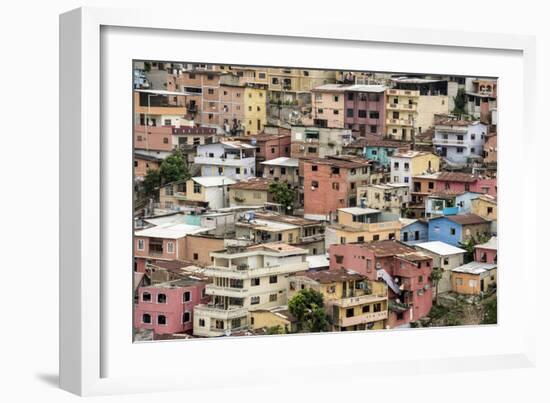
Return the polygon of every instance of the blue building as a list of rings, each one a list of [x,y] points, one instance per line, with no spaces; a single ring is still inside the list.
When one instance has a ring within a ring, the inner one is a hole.
[[[378,139],[372,139],[367,138],[366,145],[364,148],[364,155],[366,159],[371,160],[378,162],[382,166],[390,167],[390,157],[402,150],[406,150],[410,148],[409,145],[398,142]]]
[[[401,218],[400,221],[403,225],[400,231],[400,238],[401,242],[411,245],[428,241],[428,224],[426,221],[422,221],[418,219],[411,219]]]
[[[454,246],[458,246],[462,243],[473,237],[478,238],[483,235],[490,235],[491,231],[491,226],[490,221],[474,214],[460,214],[431,218],[428,222],[428,241],[440,241]]]

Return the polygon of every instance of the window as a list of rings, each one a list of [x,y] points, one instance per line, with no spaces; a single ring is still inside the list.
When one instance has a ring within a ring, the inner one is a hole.
[[[311,168],[312,171],[317,171],[318,170],[318,166],[316,165],[312,165]]]
[[[493,207],[487,207],[487,214],[492,214],[493,212]]]
[[[377,111],[371,111],[369,114],[370,119],[379,119],[379,112]]]
[[[140,251],[143,251],[144,249],[144,240],[142,239],[138,239],[137,249]]]
[[[374,312],[380,312],[381,310],[381,303],[378,303],[374,304]]]
[[[444,257],[443,261],[443,265],[448,265],[449,263],[449,259],[448,257]]]
[[[358,117],[361,118],[366,118],[367,116],[367,111],[365,110],[358,110]]]
[[[174,252],[174,243],[172,242],[167,242],[167,253],[173,254]]]
[[[199,320],[198,322],[200,327],[204,327],[205,325],[205,320],[203,319],[199,319]]]
[[[373,241],[379,241],[380,239],[380,235],[376,234],[374,235],[373,236]]]
[[[323,114],[323,109],[322,108],[318,108],[317,111],[319,114]]]
[[[193,73],[189,73],[189,79],[195,79],[196,77],[197,76]]]
[[[250,304],[253,305],[259,304],[260,300],[260,297],[258,296],[253,296],[252,298],[251,296]]]
[[[182,296],[182,298],[183,302],[187,302],[191,301],[191,292],[189,291],[185,291]]]
[[[450,228],[450,235],[456,235],[456,229],[454,228]]]
[[[168,142],[168,138],[164,137],[163,139],[163,143],[166,144],[168,144],[169,140]]]
[[[335,109],[334,108],[333,113],[334,115],[338,115],[339,114],[339,110]]]
[[[184,312],[182,319],[182,322],[185,323],[190,322],[191,316],[190,312]]]
[[[167,299],[166,294],[162,293],[159,293],[157,296],[157,303],[164,304],[168,303],[167,302]]]
[[[399,320],[403,320],[404,318],[404,314],[401,312],[400,312],[396,314],[396,319]]]
[[[463,279],[461,278],[457,278],[456,281],[456,285],[458,286],[462,286],[463,284]]]
[[[468,284],[470,288],[473,288],[477,286],[477,281],[472,279],[470,279]]]
[[[348,93],[347,98],[349,101],[353,101],[354,97],[354,94],[352,93]]]
[[[213,95],[214,93],[214,89],[210,88],[209,87],[208,91],[207,91],[209,95]]]
[[[260,284],[260,278],[252,278],[251,281],[251,286],[259,286]]]
[[[433,191],[434,187],[434,182],[428,182],[428,189],[432,189]]]
[[[269,301],[272,302],[276,302],[277,300],[277,295],[276,293],[274,294],[270,294],[269,297]]]
[[[340,243],[342,244],[346,244],[346,239],[345,237],[341,237],[340,239]]]
[[[260,72],[259,74],[258,72],[258,78],[261,79],[265,79],[266,77],[266,73],[264,73]]]
[[[143,292],[142,295],[142,301],[145,302],[150,302],[151,300],[151,294],[148,292]]]
[[[338,102],[339,101],[339,97],[340,96],[336,95],[333,97],[334,102]]]
[[[308,147],[308,153],[315,153],[317,152],[317,148],[315,147]]]
[[[333,182],[332,185],[332,189],[338,191],[339,189],[339,183],[337,182]]]
[[[167,324],[167,320],[165,315],[159,315],[157,319],[157,323],[160,325],[165,325]]]
[[[151,322],[151,315],[146,313],[142,315],[142,323],[146,324],[150,324]]]
[[[421,283],[423,282],[423,276],[418,276],[418,282]]]
[[[285,175],[286,173],[286,169],[285,167],[281,167],[280,169],[280,173],[281,175]]]
[[[369,126],[370,128],[370,133],[377,133],[377,126],[375,125],[371,125]]]
[[[224,328],[224,321],[222,320],[216,320],[215,323],[215,328],[219,330],[223,330]]]
[[[406,162],[404,164],[404,170],[407,171],[409,170],[409,164],[410,163]]]
[[[354,316],[354,310],[353,308],[349,308],[347,309],[346,310],[346,317],[349,318]]]
[[[335,259],[336,263],[340,263],[339,264],[343,263],[343,255],[335,255]]]
[[[369,313],[370,311],[370,305],[366,305],[362,307],[362,313]]]
[[[319,185],[318,181],[312,181],[311,183],[311,187],[314,189],[316,189],[320,186]]]
[[[198,253],[193,253],[193,260],[198,260]]]
[[[399,162],[394,162],[394,169],[399,169]]]
[[[269,278],[269,282],[270,284],[274,284],[278,282],[278,279],[277,275],[271,275]]]
[[[347,117],[352,118],[354,116],[354,112],[353,109],[347,109],[346,114]]]
[[[409,183],[409,177],[404,177],[404,181],[405,183]]]

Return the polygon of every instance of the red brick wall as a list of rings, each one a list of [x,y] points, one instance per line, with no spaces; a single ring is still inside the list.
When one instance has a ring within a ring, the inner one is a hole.
[[[331,174],[331,165],[317,164],[310,162],[304,162],[304,214],[328,215],[330,213],[335,213],[338,208],[347,207],[349,192],[347,179],[348,175],[347,169],[340,168],[339,176]],[[312,181],[317,181],[319,185],[317,189],[312,190]],[[317,165],[317,171],[312,171],[313,165]],[[338,189],[333,188],[333,183],[337,183]]]

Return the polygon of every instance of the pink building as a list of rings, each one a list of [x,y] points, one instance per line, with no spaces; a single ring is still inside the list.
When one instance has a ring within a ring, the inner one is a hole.
[[[474,260],[478,262],[489,263],[497,263],[497,237],[492,237],[488,242],[481,244],[475,246],[474,253]]]
[[[143,150],[166,151],[170,151],[173,149],[172,138],[172,126],[155,126],[135,125],[134,130],[134,148]]]
[[[381,135],[385,133],[385,106],[386,98],[385,91],[386,87],[381,85],[352,85],[345,87],[344,98],[345,112],[344,119],[345,127],[350,129],[355,132],[359,132],[361,136],[365,136],[367,133]]]
[[[435,191],[440,191],[465,192],[473,192],[487,194],[496,197],[497,193],[497,178],[486,178],[471,174],[455,172],[443,172],[438,174],[437,178],[434,178],[435,184]]]
[[[400,242],[393,240],[384,240],[365,243],[331,245],[329,249],[329,270],[338,270],[342,268],[350,269],[364,275],[371,280],[379,279],[385,281],[388,286],[389,306],[388,327],[392,328],[406,325],[428,315],[432,307],[432,285],[430,279],[433,260],[430,256]]]
[[[138,301],[134,310],[134,327],[140,329],[152,329],[155,334],[192,333],[193,323],[193,310],[196,305],[208,303],[208,298],[204,291],[207,283],[206,279],[194,277],[187,277],[154,285],[138,288]]]

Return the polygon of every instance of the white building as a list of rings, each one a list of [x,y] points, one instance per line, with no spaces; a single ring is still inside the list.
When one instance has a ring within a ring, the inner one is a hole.
[[[236,181],[230,178],[223,176],[201,176],[190,178],[193,182],[193,187],[187,185],[187,193],[194,192],[192,193],[200,195],[200,199],[208,202],[208,206],[212,209],[217,209],[229,206],[229,202],[228,185],[236,184]],[[189,200],[193,200],[193,198],[189,196]]]
[[[213,283],[206,286],[206,294],[211,296],[212,300],[210,304],[197,305],[194,309],[194,321],[193,332],[195,336],[211,337],[228,335],[232,332],[245,330],[250,328],[250,311],[265,309],[287,304],[288,275],[309,269],[306,259],[307,250],[282,243],[266,243],[247,247],[239,246],[229,247],[225,250],[211,253],[213,264],[202,271],[203,274],[213,278]]]
[[[255,176],[255,170],[256,150],[255,146],[236,141],[222,141],[218,143],[199,145],[197,148],[197,155],[194,160],[194,164],[201,166],[201,176],[223,176],[234,179],[240,180]]]
[[[464,254],[466,250],[438,241],[433,241],[429,242],[425,242],[414,245],[416,249],[426,253],[433,258],[433,268],[438,268],[443,270],[442,277],[439,281],[437,287],[438,293],[443,293],[452,291],[451,274],[452,270],[462,265],[464,261]]]
[[[480,159],[483,157],[484,146],[487,133],[487,126],[477,121],[446,120],[438,123],[435,127],[435,133],[433,139],[434,148],[436,153],[453,164],[466,165],[469,158],[476,157]]]

